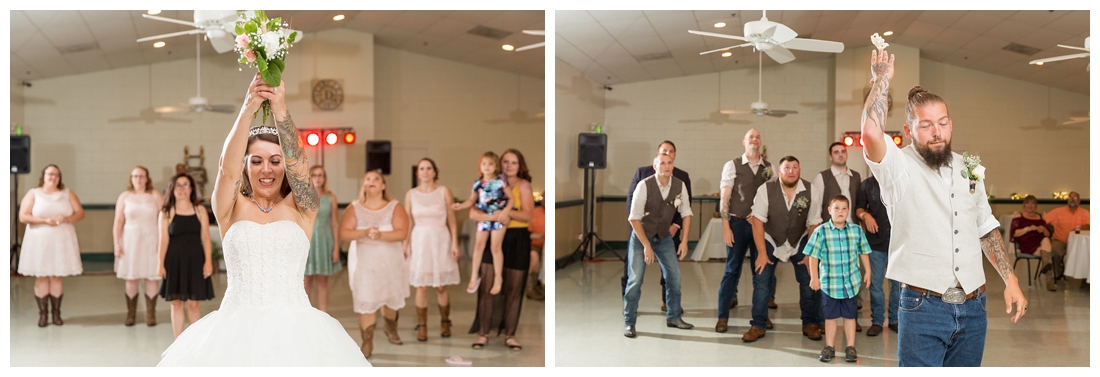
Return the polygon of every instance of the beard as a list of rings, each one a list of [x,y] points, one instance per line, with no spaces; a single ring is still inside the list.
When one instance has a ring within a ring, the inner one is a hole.
[[[950,140],[944,143],[944,147],[940,152],[936,152],[927,147],[920,144],[914,144],[917,151],[921,157],[925,160],[926,164],[934,170],[936,170],[941,167],[949,167],[953,159]]]
[[[781,179],[780,180],[780,181],[784,187],[788,188],[792,188],[796,187],[797,183],[798,183],[798,179],[793,180],[795,181],[789,182],[785,181]]]

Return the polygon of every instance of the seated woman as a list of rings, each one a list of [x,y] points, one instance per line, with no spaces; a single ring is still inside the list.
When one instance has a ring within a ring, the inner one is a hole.
[[[1051,269],[1049,260],[1051,251],[1050,236],[1050,230],[1047,223],[1040,214],[1036,213],[1037,199],[1034,195],[1029,195],[1023,199],[1024,207],[1024,213],[1018,213],[1013,217],[1010,228],[1010,242],[1016,242],[1019,248],[1018,252],[1034,255],[1039,255],[1043,257],[1044,263],[1043,272],[1045,273]],[[1047,290],[1053,290],[1053,279],[1048,279]]]

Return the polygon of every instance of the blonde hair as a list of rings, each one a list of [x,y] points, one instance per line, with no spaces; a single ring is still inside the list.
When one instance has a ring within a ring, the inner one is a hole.
[[[141,169],[145,174],[147,179],[145,184],[144,191],[151,194],[154,189],[150,175],[148,169],[140,165],[138,165],[133,168],[136,169]],[[136,192],[136,188],[133,186],[132,175],[127,182],[127,192]]]
[[[312,180],[312,175],[314,170],[320,169],[324,177],[324,182],[321,186],[320,191],[319,189],[319,194],[331,194],[331,192],[326,185],[328,184],[327,171],[325,170],[323,165],[318,164],[310,167],[309,172]]]
[[[362,204],[366,204],[366,192],[361,183],[358,195],[358,201]],[[383,174],[375,170],[370,170],[365,173],[363,178],[365,182],[366,175],[371,174],[377,174],[381,179],[383,185],[387,185]],[[387,189],[382,189],[382,197],[386,202],[394,200],[388,193]]]
[[[499,157],[492,151],[484,152],[479,158],[478,163],[480,166],[480,161],[487,158],[494,163],[495,169],[493,175],[497,176],[501,174],[501,166]],[[480,167],[478,168],[479,176],[481,175]]]

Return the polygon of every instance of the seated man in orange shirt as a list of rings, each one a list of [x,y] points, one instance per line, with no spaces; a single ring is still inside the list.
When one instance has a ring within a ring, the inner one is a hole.
[[[1049,282],[1062,275],[1069,234],[1077,228],[1087,229],[1090,222],[1089,211],[1079,207],[1081,198],[1077,192],[1070,192],[1067,201],[1067,206],[1054,209],[1044,214],[1044,220],[1053,227],[1053,233],[1051,241],[1052,253],[1043,253],[1042,258],[1043,267],[1042,271],[1046,273],[1053,269],[1053,274],[1047,276],[1048,286],[1053,285]]]

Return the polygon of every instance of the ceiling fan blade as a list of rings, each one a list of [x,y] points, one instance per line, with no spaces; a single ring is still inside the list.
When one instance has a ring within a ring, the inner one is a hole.
[[[1063,48],[1076,50],[1088,52],[1090,51],[1089,49],[1080,47],[1070,46],[1058,44],[1057,46]]]
[[[1028,63],[1030,64],[1036,64],[1050,62],[1065,60],[1077,58],[1086,58],[1091,55],[1088,53],[1083,53],[1079,54],[1074,54],[1054,57],[1042,59],[1033,60]]]
[[[798,50],[833,53],[841,53],[844,49],[844,44],[840,42],[811,39],[795,38],[783,44],[786,48]]]
[[[1062,125],[1067,125],[1081,123],[1090,121],[1090,117],[1071,117],[1070,121],[1063,122]]]
[[[721,51],[725,51],[730,49],[735,48],[750,46],[753,44],[751,43],[745,43],[743,44],[726,47],[713,50],[702,52],[698,55],[703,55]]]
[[[773,115],[773,116],[777,115],[798,114],[798,111],[792,110],[776,110],[771,109],[767,110],[767,115]]]
[[[545,30],[522,30],[522,33],[530,35],[545,35]]]
[[[545,44],[545,42],[540,42],[538,43],[537,43],[521,47],[515,49],[514,51],[517,52],[523,51],[536,48],[543,47]]]
[[[782,113],[778,113],[766,112],[762,114],[764,115],[779,118],[785,117],[788,114]]]
[[[738,40],[745,41],[750,41],[744,37],[738,36],[707,32],[692,30],[688,30],[689,33],[698,35],[716,37],[721,38]]]
[[[216,112],[223,113],[231,113],[239,109],[235,106],[226,104],[220,105],[206,105],[206,111]]]
[[[775,46],[768,50],[762,51],[767,54],[771,58],[777,62],[783,64],[794,60],[795,58],[793,54],[786,48],[781,46]]]
[[[222,38],[208,38],[215,51],[220,54],[233,50],[235,46],[234,35],[230,33],[226,33]]]
[[[197,28],[201,28],[201,25],[191,22],[152,15],[146,14],[142,14],[142,17],[146,18],[160,21],[180,24]]]
[[[737,115],[750,114],[753,112],[746,110],[720,110],[719,112],[722,114],[733,115]]]
[[[201,34],[206,32],[200,29],[195,29],[181,32],[170,33],[154,36],[143,38],[137,40],[138,43],[144,42],[152,40],[162,39],[179,36],[188,35]]]
[[[190,106],[165,106],[154,108],[155,113],[167,113],[182,112],[191,111]]]
[[[782,44],[786,42],[796,38],[798,34],[788,27],[782,24],[776,24],[767,30],[766,34],[770,35],[772,40],[773,40],[778,44]]]

